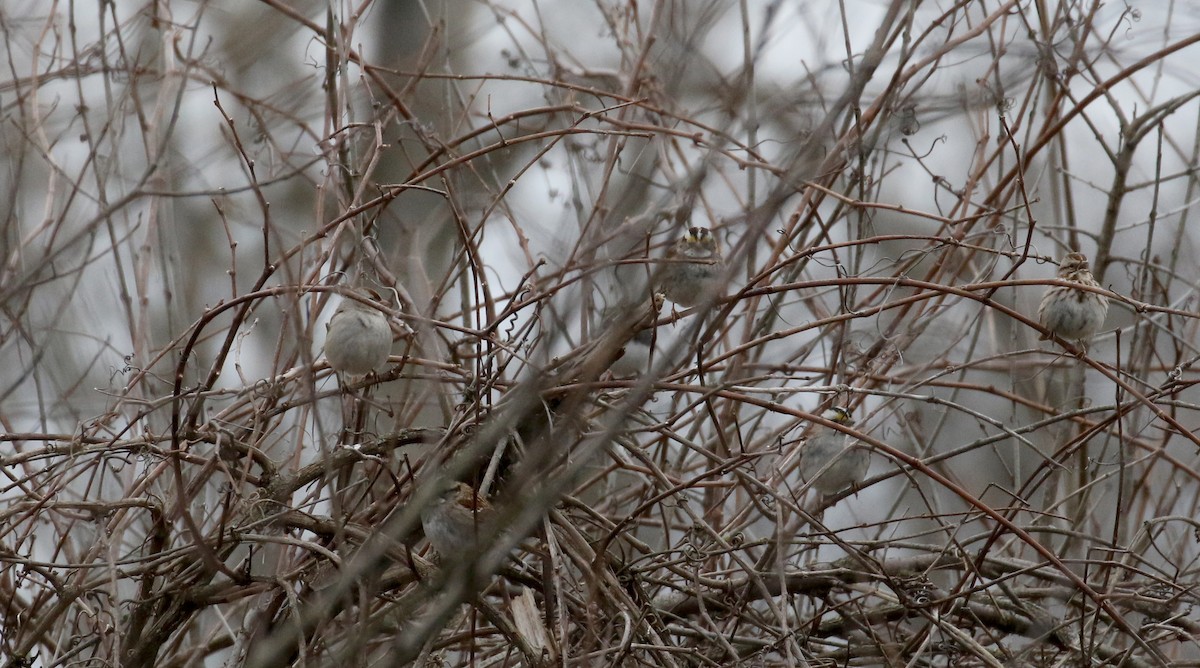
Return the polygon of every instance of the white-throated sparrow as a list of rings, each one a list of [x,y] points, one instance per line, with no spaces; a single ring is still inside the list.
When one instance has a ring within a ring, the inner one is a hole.
[[[386,363],[392,347],[392,332],[387,316],[381,311],[366,305],[349,296],[344,296],[341,303],[328,323],[324,349],[330,367],[339,372],[352,375],[366,375]],[[356,292],[360,297],[378,299],[377,293]]]
[[[1062,339],[1075,341],[1085,344],[1099,329],[1104,323],[1108,308],[1108,297],[1089,291],[1065,286],[1050,286],[1040,303],[1038,314],[1040,323],[1046,328]],[[1080,252],[1069,252],[1062,258],[1057,275],[1059,279],[1088,287],[1099,287],[1098,283],[1091,274],[1087,257]],[[1049,337],[1043,334],[1039,339],[1044,340]]]
[[[826,495],[837,493],[862,481],[869,467],[870,452],[857,440],[831,428],[815,425],[801,449],[799,468],[803,478],[811,483],[811,487]],[[821,415],[826,419],[848,427],[855,423],[848,409],[835,405]]]
[[[674,303],[684,307],[690,307],[719,295],[722,288],[721,282],[724,269],[724,261],[716,239],[708,229],[703,227],[690,227],[688,232],[674,243],[665,256],[655,280],[658,290]]]

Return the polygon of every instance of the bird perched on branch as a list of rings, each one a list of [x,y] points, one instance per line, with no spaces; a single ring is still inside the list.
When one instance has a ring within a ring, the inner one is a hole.
[[[815,425],[801,450],[799,468],[803,477],[815,489],[825,495],[834,494],[860,483],[863,479],[869,467],[869,450],[856,439],[834,429],[820,425]],[[854,421],[848,409],[836,405],[823,413],[822,418],[849,427],[853,426]]]
[[[690,227],[687,233],[675,242],[666,254],[656,277],[657,289],[678,306],[690,307],[720,295],[725,264],[716,239],[708,229],[703,227]]]
[[[342,373],[361,376],[374,371],[386,363],[392,347],[392,332],[387,316],[378,308],[363,303],[351,296],[356,295],[361,299],[376,303],[382,299],[373,291],[353,291],[345,296],[327,325],[327,333],[324,346],[325,354],[331,368]]]
[[[489,501],[464,482],[457,482],[448,486],[432,504],[422,509],[421,514],[422,527],[429,542],[443,559],[477,546],[479,537],[495,519],[495,512]]]
[[[1108,299],[1103,295],[1073,287],[1059,286],[1050,286],[1041,301],[1038,313],[1040,323],[1060,338],[1086,344],[1104,323],[1108,309]],[[1078,252],[1069,252],[1063,258],[1059,267],[1057,277],[1064,281],[1087,287],[1100,287],[1090,271],[1087,256]],[[1049,337],[1044,334],[1039,339],[1044,340]]]

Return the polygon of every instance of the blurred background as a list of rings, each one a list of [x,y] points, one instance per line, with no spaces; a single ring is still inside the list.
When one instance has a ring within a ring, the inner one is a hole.
[[[1198,525],[1196,259],[1200,22],[1196,3],[831,1],[192,1],[57,3],[11,0],[0,6],[3,33],[0,329],[0,650],[7,665],[444,665],[1196,665]],[[326,324],[349,287],[377,290],[395,336],[390,364],[365,377],[337,377],[321,355]],[[1039,340],[1037,306],[1066,251],[1081,250],[1111,302],[1105,326],[1088,342]],[[830,405],[850,409],[849,435],[871,451],[867,477],[838,494],[819,495],[796,469],[800,451]],[[667,256],[693,226],[711,229],[721,256],[716,289],[695,307],[653,300]],[[479,493],[463,550],[441,555],[422,536],[450,480]]]

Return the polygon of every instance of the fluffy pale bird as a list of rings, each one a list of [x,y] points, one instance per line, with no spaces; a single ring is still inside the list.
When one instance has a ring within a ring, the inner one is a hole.
[[[374,371],[386,363],[392,347],[392,332],[386,315],[380,310],[364,304],[346,295],[327,325],[327,333],[324,346],[325,354],[331,368],[342,373],[361,376]],[[361,297],[367,298],[367,294],[355,292]]]
[[[859,441],[837,430],[820,425],[815,425],[801,450],[799,468],[805,480],[811,482],[811,487],[825,495],[835,494],[857,484],[863,480],[869,467],[869,451]],[[854,421],[848,409],[834,405],[821,416],[833,422],[849,427],[853,426]]]

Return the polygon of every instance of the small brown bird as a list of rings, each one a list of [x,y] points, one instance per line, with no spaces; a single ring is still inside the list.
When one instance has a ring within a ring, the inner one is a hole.
[[[1092,292],[1064,286],[1050,286],[1040,303],[1038,314],[1040,323],[1060,338],[1085,344],[1099,329],[1104,323],[1108,308],[1108,297]],[[1078,252],[1070,252],[1063,257],[1058,270],[1058,278],[1076,284],[1092,287],[1100,287],[1090,271],[1087,256]],[[1044,340],[1050,337],[1044,334],[1039,339]]]
[[[722,287],[720,283],[724,268],[724,261],[716,239],[706,227],[691,227],[668,251],[656,278],[657,289],[675,304],[689,308],[708,298],[718,297]]]
[[[392,332],[387,316],[380,310],[364,304],[346,295],[327,325],[327,333],[324,346],[325,354],[331,368],[342,373],[361,376],[374,371],[386,363],[392,347]],[[368,298],[367,293],[355,292],[361,297]],[[377,294],[373,293],[369,296],[378,298]]]
[[[446,488],[434,502],[421,510],[421,521],[427,539],[441,557],[447,557],[473,548],[478,541],[478,537],[495,518],[495,511],[489,502],[466,483],[458,482]]]
[[[799,463],[800,473],[806,481],[810,481],[812,487],[825,495],[835,494],[862,481],[869,467],[870,452],[859,441],[831,428],[815,425],[802,448]],[[821,416],[826,419],[848,427],[853,426],[854,421],[848,409],[834,405]]]

